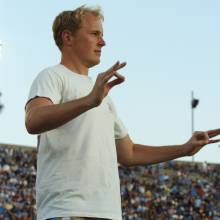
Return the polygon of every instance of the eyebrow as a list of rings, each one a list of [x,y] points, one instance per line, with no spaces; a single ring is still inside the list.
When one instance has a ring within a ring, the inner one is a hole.
[[[90,32],[93,32],[94,34],[94,32],[102,35],[103,37],[103,32],[99,30],[90,30]]]

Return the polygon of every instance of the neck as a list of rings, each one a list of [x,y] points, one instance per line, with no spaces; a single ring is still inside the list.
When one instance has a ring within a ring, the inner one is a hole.
[[[79,74],[84,75],[88,75],[88,67],[81,62],[80,61],[80,60],[74,57],[69,56],[65,56],[63,53],[61,59],[61,64],[63,65],[72,71]]]

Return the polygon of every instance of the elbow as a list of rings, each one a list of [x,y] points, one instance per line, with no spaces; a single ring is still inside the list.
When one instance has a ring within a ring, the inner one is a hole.
[[[29,134],[33,134],[31,135],[37,134],[37,132],[35,128],[29,124],[27,123],[25,123],[26,129]]]
[[[124,167],[128,167],[127,168],[136,165],[132,162],[134,162],[133,159],[134,154],[133,153],[133,148],[130,148],[130,149],[126,151],[127,150],[119,151],[117,153],[117,157],[118,163]]]
[[[128,168],[129,167],[133,166],[131,159],[125,158],[118,158],[118,163],[124,167]]]
[[[41,133],[39,131],[39,119],[35,117],[31,116],[34,114],[31,114],[30,110],[29,113],[28,111],[25,117],[25,126],[28,133],[33,135]]]
[[[38,130],[36,125],[29,120],[30,121],[26,120],[25,122],[25,126],[28,133],[33,135],[41,133],[38,131],[40,130]]]

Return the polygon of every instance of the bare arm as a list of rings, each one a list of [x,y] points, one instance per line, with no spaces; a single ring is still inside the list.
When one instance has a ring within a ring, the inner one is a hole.
[[[180,157],[187,156],[191,156],[198,152],[201,148],[208,144],[219,142],[220,140],[210,140],[209,138],[215,137],[215,136],[220,134],[220,129],[211,130],[206,132],[195,132],[191,138],[185,144],[179,145],[162,146],[156,147],[138,144],[134,144],[128,135],[124,138],[116,140],[117,154],[118,158],[118,162],[126,166],[141,165],[148,164],[152,164],[166,161],[175,159]]]
[[[27,130],[30,134],[36,134],[56,128],[62,125],[81,114],[86,111],[92,108],[93,106],[88,96],[79,99],[62,104],[53,104],[50,100],[46,98],[40,97],[35,98],[28,103],[26,107],[26,112],[25,123]]]
[[[93,89],[89,95],[76,100],[75,100],[60,104],[54,104],[50,99],[42,97],[37,97],[31,100],[26,106],[25,124],[28,132],[32,134],[36,134],[51,130],[63,125],[64,124],[75,118],[81,114],[101,104],[102,101],[112,87],[121,83],[124,81],[124,77],[118,74],[116,71],[124,67],[126,63],[121,63],[117,62],[117,63],[110,68],[110,69],[105,72],[98,75],[96,82]],[[108,82],[113,76],[117,76],[115,80]]]

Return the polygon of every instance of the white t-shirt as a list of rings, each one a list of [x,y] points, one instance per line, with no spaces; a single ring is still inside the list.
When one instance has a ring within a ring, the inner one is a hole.
[[[40,139],[37,166],[36,196],[37,204],[37,220],[44,220],[48,218],[56,217],[75,216],[88,217],[107,218],[115,220],[122,220],[121,209],[120,186],[119,180],[115,139],[119,139],[127,136],[127,131],[120,120],[117,116],[112,102],[109,97],[105,97],[100,106],[89,110],[60,127],[40,134]],[[83,97],[89,94],[94,84],[90,77],[75,73],[68,69],[60,64],[43,70],[34,81],[31,88],[28,100],[32,99],[37,96],[50,98],[54,104],[58,104],[63,103]]]

